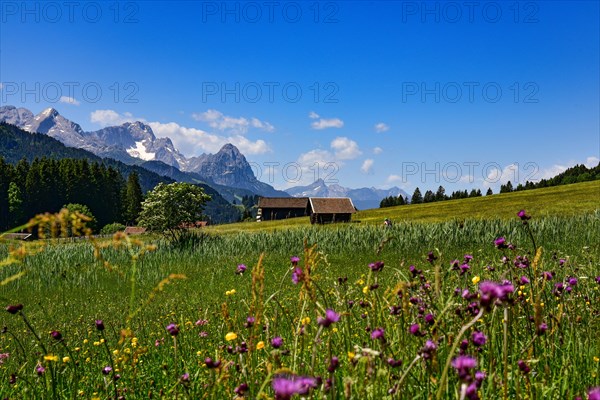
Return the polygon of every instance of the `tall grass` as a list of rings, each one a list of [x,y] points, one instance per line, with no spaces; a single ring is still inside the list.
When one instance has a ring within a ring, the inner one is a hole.
[[[0,366],[0,396],[12,398],[113,398],[183,397],[196,398],[274,397],[273,382],[298,376],[319,378],[306,396],[337,398],[465,398],[467,387],[476,381],[473,369],[465,383],[450,364],[458,355],[469,355],[477,360],[477,370],[486,374],[475,391],[479,398],[584,398],[589,388],[599,385],[600,341],[595,340],[599,327],[599,290],[594,278],[600,274],[600,212],[566,217],[552,216],[531,219],[526,227],[518,218],[454,221],[435,223],[400,222],[389,229],[374,225],[307,226],[271,232],[212,234],[173,245],[157,238],[150,240],[158,249],[141,255],[121,246],[101,246],[99,261],[90,242],[59,242],[0,270],[3,278],[24,270],[25,276],[0,287],[0,298],[6,305],[24,303],[23,315],[42,340],[38,341],[19,314],[0,313],[0,325],[8,327],[0,337],[0,353],[10,353]],[[492,307],[468,327],[482,308],[477,292],[481,282],[509,280],[516,286],[509,302]],[[327,328],[316,323],[328,308],[337,311],[341,319]],[[516,249],[495,249],[494,240],[503,235]],[[454,259],[464,266],[466,254],[474,257],[463,274],[451,266]],[[472,334],[480,330],[488,339],[482,346],[473,345]],[[541,251],[538,260],[527,230],[529,226]],[[527,269],[514,266],[517,256],[529,258]],[[381,260],[386,266],[380,272],[372,271],[368,264]],[[171,323],[179,326],[179,334],[173,337],[165,328]],[[103,320],[106,331],[97,331],[94,320]],[[58,342],[48,333],[59,330],[64,339]],[[438,348],[434,351],[423,350],[428,339]],[[236,274],[237,264],[249,266],[244,274]],[[383,330],[383,338],[371,338],[376,328]],[[275,337],[283,338],[280,348],[270,344]],[[0,260],[8,253],[7,245],[0,246]],[[290,256],[301,257],[296,268],[290,262]],[[521,276],[529,276],[531,283],[521,284]],[[520,361],[531,370],[526,374],[519,366]],[[553,272],[552,280],[545,279],[543,272]],[[418,324],[418,333],[409,333],[413,324]],[[338,358],[339,367],[332,367],[332,357]],[[301,276],[297,285],[292,282],[292,275]],[[559,282],[564,285],[559,294],[554,288]],[[543,322],[548,328],[542,333],[538,325]],[[130,301],[138,311],[132,316]],[[36,367],[46,368],[40,375]]]

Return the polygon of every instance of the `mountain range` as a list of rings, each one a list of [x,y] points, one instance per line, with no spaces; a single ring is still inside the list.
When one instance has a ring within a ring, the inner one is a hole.
[[[359,209],[366,209],[379,207],[380,202],[383,198],[391,196],[398,197],[396,196],[411,197],[404,191],[396,186],[389,189],[365,188],[353,189],[344,187],[337,184],[332,184],[328,186],[323,179],[319,179],[312,184],[305,186],[298,186],[286,189],[286,192],[293,197],[350,197],[355,207]]]
[[[350,197],[359,209],[378,207],[382,198],[389,196],[406,195],[402,190],[396,187],[386,190],[371,188],[352,189],[343,187],[336,184],[328,186],[320,179],[308,186],[290,188],[285,191],[280,191],[257,179],[250,165],[243,154],[233,144],[225,144],[216,154],[205,154],[187,158],[176,149],[170,137],[157,138],[149,125],[139,121],[125,123],[121,125],[106,127],[96,131],[85,132],[80,125],[65,118],[55,108],[47,108],[35,116],[29,109],[3,105],[0,109],[0,121],[16,126],[26,131],[45,134],[61,142],[66,146],[86,150],[101,158],[110,158],[131,165],[137,165],[146,169],[175,180],[209,185],[230,202],[247,195],[257,195],[273,197],[303,196],[324,197]]]

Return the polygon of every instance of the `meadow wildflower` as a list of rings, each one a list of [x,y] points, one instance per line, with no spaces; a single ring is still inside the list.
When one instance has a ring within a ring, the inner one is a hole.
[[[39,377],[45,373],[45,369],[42,365],[38,364],[36,367],[36,372]]]
[[[340,318],[340,315],[333,310],[331,309],[327,309],[326,312],[325,317],[318,317],[317,320],[318,324],[326,328],[333,324],[334,323],[338,322]]]
[[[486,335],[482,332],[478,331],[474,331],[472,335],[472,341],[475,346],[480,347],[486,344],[487,339]]]
[[[289,400],[294,394],[304,395],[308,394],[310,390],[317,387],[317,380],[311,377],[297,376],[288,377],[284,376],[276,376],[272,382],[272,386],[275,393],[275,400]]]
[[[62,334],[58,331],[53,331],[49,334],[53,337],[52,338],[58,341],[62,340]]]
[[[98,331],[103,331],[105,328],[103,321],[104,320],[95,320],[95,325]]]
[[[434,255],[433,251],[429,251],[427,257],[427,261],[433,264],[433,262],[438,258]]]
[[[4,362],[4,360],[8,359],[10,355],[9,353],[0,353],[0,364],[1,366]]]
[[[299,282],[302,278],[303,272],[301,268],[297,267],[293,270],[291,279],[294,284],[298,284]]]
[[[250,328],[253,327],[255,322],[255,318],[252,316],[250,316],[246,318],[246,323],[245,321],[244,325],[246,328]]]
[[[470,382],[471,378],[470,370],[476,367],[477,363],[476,359],[468,355],[461,355],[452,360],[452,365],[456,370],[460,380],[464,382]]]
[[[384,330],[383,328],[375,328],[371,333],[371,339],[385,341]]]
[[[396,360],[390,357],[390,358],[387,359],[387,363],[390,367],[394,368],[398,367],[402,365],[402,360]]]
[[[109,375],[113,370],[114,369],[110,366],[105,366],[102,370],[102,374],[107,375]]]
[[[435,319],[433,314],[429,313],[424,316],[424,321],[429,325],[433,325],[435,323]]]
[[[44,360],[47,361],[57,362],[59,359],[60,358],[56,355],[50,354],[44,356]]]
[[[374,272],[378,272],[382,270],[384,266],[384,262],[380,261],[375,261],[377,262],[371,263],[369,264],[369,268]]]
[[[328,368],[327,368],[330,373],[332,373],[339,367],[340,363],[338,357],[334,356],[332,356],[329,362]]]
[[[271,343],[272,347],[277,348],[279,348],[283,346],[283,339],[279,336],[275,336],[271,341]]]
[[[22,304],[19,304],[15,305],[8,305],[5,310],[11,314],[15,314],[22,310],[23,309],[23,305]]]
[[[514,286],[509,282],[507,282],[500,284],[488,281],[485,281],[480,284],[480,305],[487,309],[491,309],[491,306],[498,302],[504,302],[508,300],[508,295],[514,292]]]
[[[543,323],[539,324],[536,331],[538,335],[542,335],[548,330],[548,326],[546,323]]]
[[[233,332],[230,332],[226,334],[225,339],[227,341],[232,341],[237,339],[237,334]]]
[[[409,332],[411,335],[418,336],[424,336],[424,332],[423,334],[420,329],[420,325],[417,323],[413,324],[409,327]]]
[[[500,249],[504,249],[508,247],[506,243],[506,239],[504,237],[500,237],[493,241],[496,248]]]
[[[520,359],[517,363],[518,367],[521,371],[523,374],[527,374],[530,372],[530,368],[525,361],[521,360]]]
[[[297,266],[298,262],[300,261],[299,257],[295,256],[291,256],[293,257],[290,257],[290,260],[293,266]]]
[[[427,340],[424,346],[423,346],[420,351],[420,355],[425,359],[431,359],[434,353],[437,349],[437,347],[436,343],[431,340]]]
[[[263,349],[265,346],[265,345],[264,341],[259,341],[256,346],[256,349],[259,350]]]
[[[243,264],[238,264],[237,267],[236,274],[242,274],[246,271],[247,267],[247,266]]]
[[[175,336],[177,336],[179,332],[179,328],[176,324],[172,323],[166,327],[166,329],[170,335]]]
[[[249,385],[246,383],[242,383],[234,389],[234,393],[236,393],[236,395],[241,396],[243,397],[245,393],[249,390]]]
[[[204,362],[207,368],[212,369],[217,368],[221,365],[221,361],[219,360],[213,360],[210,358],[205,358]]]
[[[596,387],[594,388],[590,388],[588,392],[588,400],[600,400],[600,387]]]

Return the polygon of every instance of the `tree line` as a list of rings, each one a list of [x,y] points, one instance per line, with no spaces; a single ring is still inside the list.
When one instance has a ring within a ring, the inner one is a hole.
[[[519,183],[515,188],[510,181],[500,186],[500,193],[504,193],[570,184],[600,179],[600,162],[597,167],[588,168],[584,165],[576,165],[553,177],[548,179],[542,179],[537,182],[526,181],[525,184]],[[428,189],[423,196],[418,186],[414,191],[410,201],[402,196],[390,196],[381,200],[380,204],[380,208],[409,204],[417,204],[482,196],[481,189],[473,189],[469,192],[466,190],[453,191],[451,195],[446,195],[444,187],[440,185],[438,189],[435,193]],[[488,188],[486,195],[493,195],[492,189]]]
[[[98,228],[111,223],[133,224],[138,217],[143,199],[138,174],[133,170],[126,179],[115,168],[96,162],[90,162],[85,159],[73,159],[67,158],[58,160],[45,158],[37,158],[30,162],[24,159],[13,165],[0,158],[0,232],[22,225],[38,213],[55,212],[69,204],[80,204],[88,207],[97,222]]]

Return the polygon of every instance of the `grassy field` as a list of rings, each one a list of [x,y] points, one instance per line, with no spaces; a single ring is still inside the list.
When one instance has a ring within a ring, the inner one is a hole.
[[[515,210],[526,209],[539,216],[554,215],[573,215],[593,211],[600,208],[600,180],[582,183],[539,189],[457,200],[360,211],[353,216],[353,221],[369,224],[381,224],[385,218],[389,218],[396,222],[400,221],[423,222],[441,222],[451,220],[509,218],[515,217]],[[268,221],[259,223],[251,222],[213,226],[209,227],[208,231],[221,233],[243,231],[268,231],[310,225],[308,217],[276,221]]]
[[[9,308],[0,315],[0,398],[166,398],[214,399],[239,398],[464,399],[493,399],[506,398],[557,399],[587,398],[589,390],[600,385],[600,315],[600,213],[592,203],[598,185],[582,184],[558,188],[415,206],[360,212],[360,223],[325,226],[259,223],[237,225],[237,231],[216,227],[177,246],[152,236],[137,242],[123,237],[96,243],[88,241],[33,242],[22,248],[0,243],[0,260],[15,261],[0,263],[0,282],[19,273],[25,274],[0,286],[0,299],[6,306],[22,304],[23,309]],[[396,224],[389,230],[380,225],[381,216],[394,218]],[[533,217],[525,224],[516,214],[522,207]],[[567,193],[574,206],[564,203]]]

